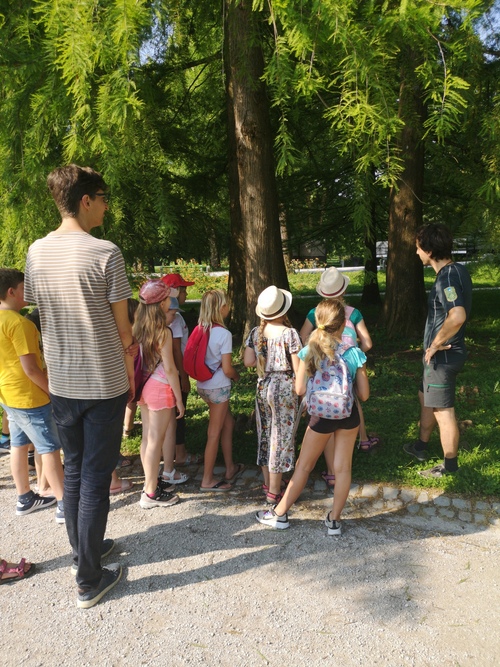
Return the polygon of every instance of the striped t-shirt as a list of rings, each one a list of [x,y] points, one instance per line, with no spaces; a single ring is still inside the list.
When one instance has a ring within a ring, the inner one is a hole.
[[[50,392],[57,396],[80,399],[110,399],[125,393],[129,387],[125,364],[123,347],[110,304],[131,297],[132,293],[127,279],[123,257],[119,249],[111,242],[95,238],[83,231],[61,233],[53,232],[32,244],[28,252],[25,275],[24,299],[39,306],[45,360],[47,364]]]

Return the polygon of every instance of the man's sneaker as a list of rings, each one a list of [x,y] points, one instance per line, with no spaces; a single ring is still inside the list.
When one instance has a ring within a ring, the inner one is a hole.
[[[64,524],[65,522],[65,518],[64,509],[59,508],[59,505],[56,509],[55,518],[56,523],[60,524]]]
[[[416,441],[412,441],[403,445],[403,450],[408,454],[415,457],[420,461],[426,461],[428,457],[427,449],[420,450],[416,449],[415,444],[416,446]]]
[[[450,473],[448,472],[443,464],[439,464],[429,469],[417,472],[419,475],[425,478],[440,478]]]
[[[257,512],[255,516],[258,522],[262,524],[267,525],[275,529],[285,529],[289,528],[289,523],[287,513],[281,516],[277,515],[275,512],[275,506],[274,506],[268,510],[262,510]]]
[[[52,506],[57,503],[56,497],[43,497],[38,494],[33,493],[31,498],[25,503],[21,503],[18,499],[16,509],[16,515],[21,516],[48,507]]]
[[[342,532],[341,527],[341,523],[338,521],[329,519],[330,515],[330,511],[326,516],[324,523],[328,530],[327,532],[328,536],[340,536]]]
[[[166,491],[159,485],[155,492],[154,497],[151,497],[143,491],[141,495],[140,504],[141,508],[146,509],[157,507],[165,507],[173,505],[179,502],[180,498],[178,496]]]
[[[103,540],[101,547],[101,559],[109,555],[113,550],[115,546],[115,542],[112,538],[107,538]],[[76,576],[78,569],[77,564],[73,563],[71,567],[71,572]]]
[[[77,598],[77,607],[83,609],[87,609],[92,607],[98,603],[106,593],[112,589],[119,581],[122,575],[122,567],[117,563],[113,563],[102,569],[102,576],[101,581],[98,587],[85,592],[79,592]]]
[[[2,434],[0,437],[0,454],[5,454],[10,453],[11,446],[10,443],[10,436],[7,436]]]

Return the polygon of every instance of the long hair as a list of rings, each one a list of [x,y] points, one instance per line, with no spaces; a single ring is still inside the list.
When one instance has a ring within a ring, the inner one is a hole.
[[[264,377],[267,360],[267,343],[263,333],[266,325],[270,322],[276,323],[276,320],[268,320],[262,317],[257,331],[256,354],[256,369],[259,377]],[[286,315],[280,318],[285,327],[291,328],[291,323]]]
[[[338,299],[327,299],[320,302],[315,310],[316,328],[311,335],[308,342],[308,352],[305,359],[307,374],[311,376],[321,367],[321,363],[325,358],[330,360],[334,359],[336,349],[342,338],[342,333],[345,323],[345,309],[342,301]]]
[[[139,303],[136,311],[133,329],[133,334],[142,347],[143,361],[144,367],[149,371],[153,372],[161,357],[161,350],[168,334],[168,327],[164,313],[160,303],[150,304]]]
[[[213,323],[215,323],[225,327],[221,311],[223,306],[227,304],[227,295],[223,290],[217,289],[213,289],[208,291],[202,296],[198,324],[202,326],[205,329],[209,329]]]

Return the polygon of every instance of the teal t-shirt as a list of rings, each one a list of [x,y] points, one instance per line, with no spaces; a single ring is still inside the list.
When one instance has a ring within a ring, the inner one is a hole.
[[[352,378],[355,379],[357,369],[362,367],[367,362],[367,358],[364,352],[363,353],[359,347],[350,347],[342,356],[346,363]],[[307,346],[298,352],[298,358],[305,362],[309,346]]]
[[[354,308],[349,318],[355,327],[359,322],[363,320],[363,317],[359,310]],[[314,328],[316,328],[315,312],[316,308],[312,308],[307,315],[307,319],[310,321]]]

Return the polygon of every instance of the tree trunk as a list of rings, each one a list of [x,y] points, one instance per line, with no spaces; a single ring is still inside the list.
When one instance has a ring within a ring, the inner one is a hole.
[[[402,68],[402,81],[400,89],[399,114],[405,123],[400,140],[404,168],[396,188],[391,188],[390,199],[386,295],[384,305],[383,316],[389,337],[404,336],[414,336],[421,333],[426,312],[422,264],[416,253],[415,238],[418,227],[422,225],[422,213],[424,162],[423,123],[425,111],[421,89],[415,80],[414,69],[418,65],[416,54],[408,48]]]
[[[234,314],[230,325],[242,327],[232,332],[245,335],[256,322],[255,307],[259,293],[271,284],[288,289],[288,281],[284,263],[280,232],[277,190],[273,154],[273,141],[269,113],[269,103],[262,78],[264,64],[258,28],[258,14],[253,12],[251,0],[226,3],[226,87],[228,98],[228,127],[230,152],[230,165],[235,159],[236,169],[236,182],[230,181],[231,191],[231,206],[232,250],[230,272],[230,287],[233,306],[246,307],[244,322]],[[244,267],[247,290],[242,289],[243,278],[239,274]]]
[[[382,302],[379,289],[377,269],[375,222],[375,206],[372,202],[371,213],[371,229],[365,231],[364,239],[364,243],[367,250],[365,264],[364,281],[361,302],[361,306],[374,305],[381,305]]]

